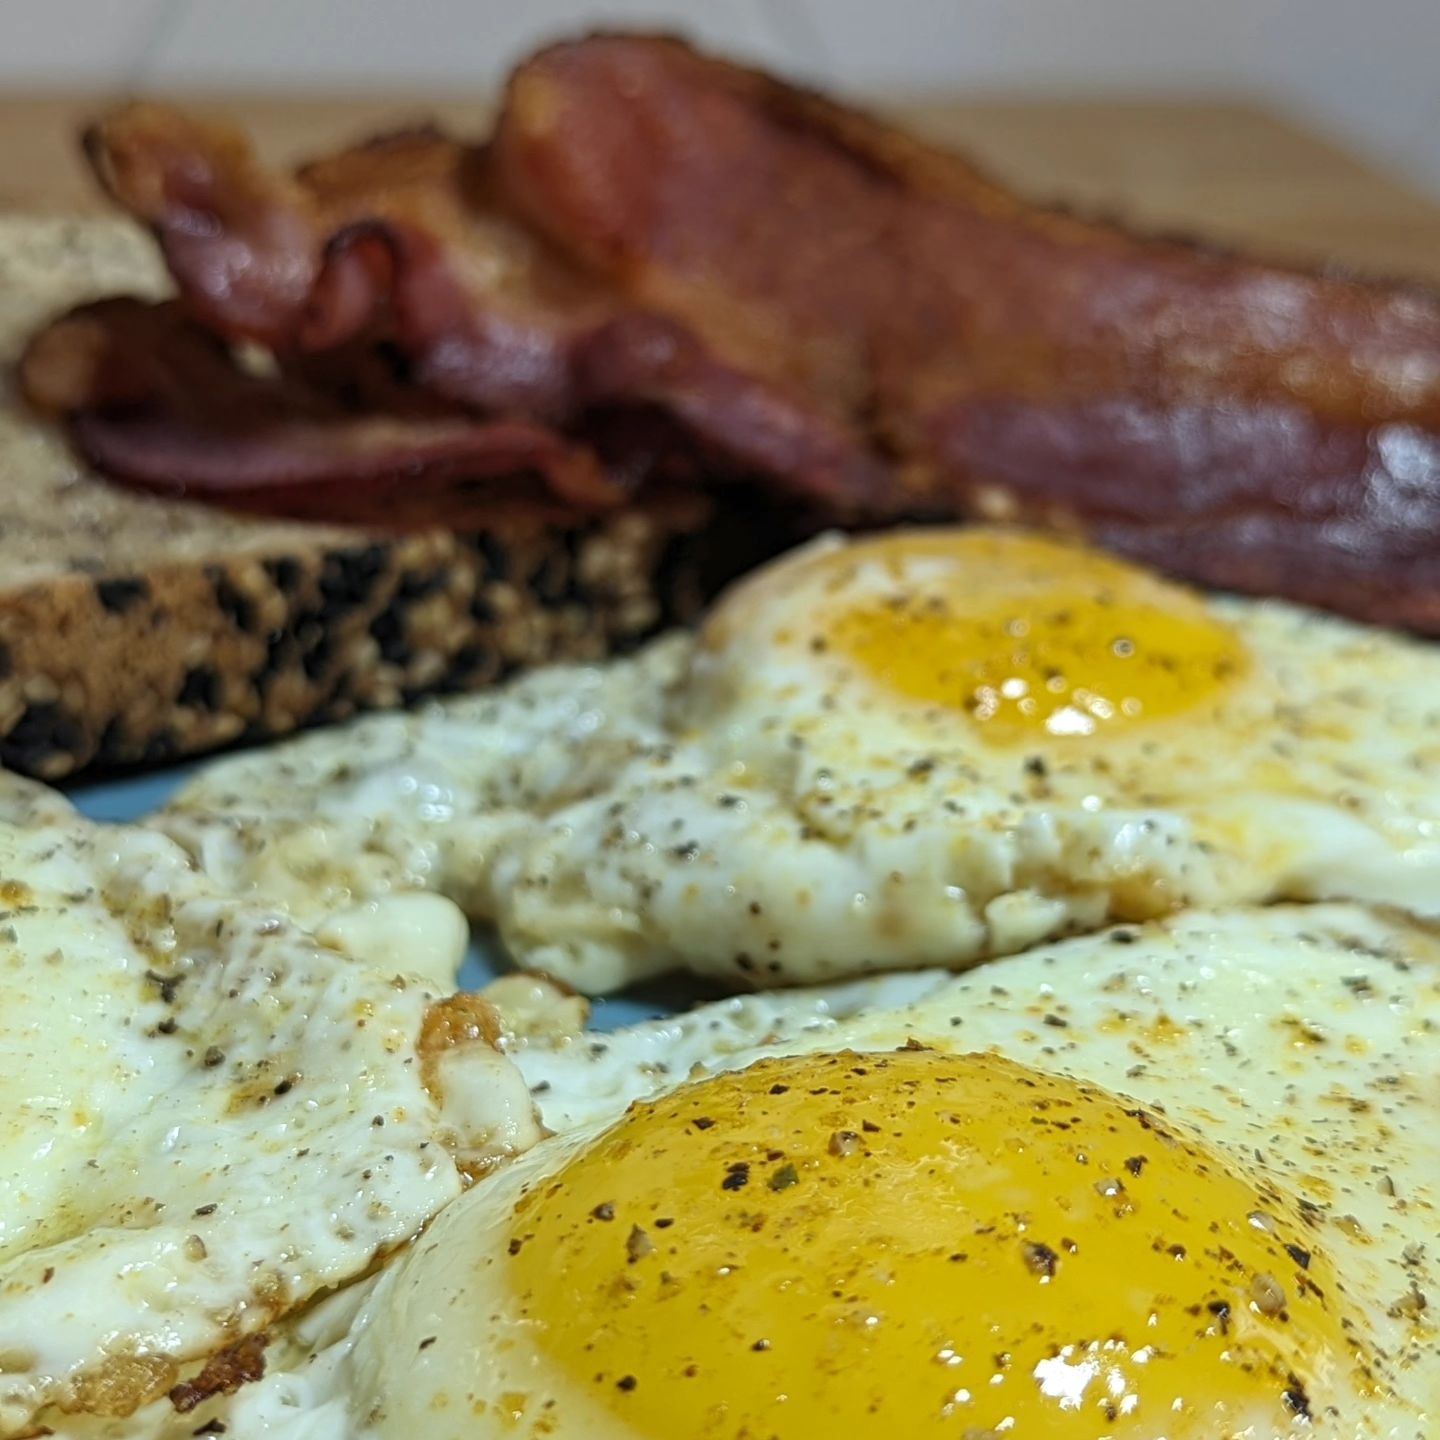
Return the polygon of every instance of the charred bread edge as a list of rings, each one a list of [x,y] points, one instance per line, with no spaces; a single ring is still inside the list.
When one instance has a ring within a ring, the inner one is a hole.
[[[728,564],[718,565],[711,528],[640,510],[571,526],[513,521],[474,535],[432,531],[305,546],[303,534],[283,549],[154,568],[142,574],[65,574],[16,588],[0,602],[0,765],[52,781],[86,770],[158,763],[414,700],[437,690],[475,689],[539,661],[594,658],[634,643],[666,622],[689,617],[719,581],[774,547],[751,530]]]

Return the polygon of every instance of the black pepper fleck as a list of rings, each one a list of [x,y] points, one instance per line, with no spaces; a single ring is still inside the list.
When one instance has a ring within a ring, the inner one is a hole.
[[[1022,1253],[1026,1266],[1033,1274],[1048,1279],[1054,1277],[1058,1268],[1059,1258],[1058,1253],[1045,1244],[1037,1242],[1023,1242]]]
[[[1283,1395],[1284,1403],[1293,1413],[1307,1420],[1311,1418],[1311,1407],[1308,1395],[1303,1385],[1296,1376],[1291,1375]]]
[[[180,986],[185,978],[184,974],[167,975],[151,970],[146,970],[146,979],[157,986],[161,1000],[165,1005],[173,1004]]]
[[[749,1165],[745,1162],[735,1162],[727,1168],[727,1173],[721,1184],[721,1188],[727,1191],[737,1191],[745,1187],[749,1180]]]
[[[794,1163],[787,1163],[774,1170],[768,1181],[769,1190],[777,1192],[790,1188],[798,1183],[798,1175]]]

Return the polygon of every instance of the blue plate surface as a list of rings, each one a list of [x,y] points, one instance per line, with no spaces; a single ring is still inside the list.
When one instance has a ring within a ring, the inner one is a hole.
[[[68,796],[81,812],[94,820],[108,822],[133,822],[163,805],[199,765],[193,763],[132,776],[69,788]],[[709,995],[693,979],[679,977],[642,986],[610,998],[593,1002],[592,1026],[604,1031],[685,1008]],[[463,989],[477,989],[509,967],[503,952],[488,934],[475,933],[459,980]]]

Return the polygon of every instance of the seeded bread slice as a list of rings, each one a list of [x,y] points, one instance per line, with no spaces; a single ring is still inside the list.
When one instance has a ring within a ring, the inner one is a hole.
[[[0,765],[49,780],[88,768],[158,762],[410,700],[432,690],[476,687],[537,661],[600,656],[693,611],[719,580],[777,546],[761,527],[732,514],[721,531],[693,501],[652,506],[581,525],[546,524],[522,506],[500,512],[481,534],[428,531],[399,534],[253,518],[130,492],[85,472],[58,435],[35,423],[13,397],[13,359],[35,326],[63,308],[106,294],[163,295],[167,285],[150,241],[125,221],[0,217],[0,678]]]

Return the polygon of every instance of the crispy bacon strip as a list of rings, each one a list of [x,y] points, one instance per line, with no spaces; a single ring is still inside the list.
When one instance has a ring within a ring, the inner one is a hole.
[[[1440,444],[1435,433],[1410,425],[1346,425],[1324,421],[1292,403],[1146,405],[1142,400],[1099,400],[1049,406],[996,399],[946,410],[941,442],[952,444],[989,488],[970,491],[973,506],[1082,531],[1108,549],[1216,587],[1282,597],[1366,619],[1440,634]]]
[[[88,145],[114,198],[154,228],[191,317],[228,340],[261,341],[312,401],[365,391],[378,358],[430,424],[500,416],[562,434],[580,451],[638,415],[664,433],[666,454],[699,457],[707,474],[757,476],[835,520],[984,514],[1067,528],[1201,582],[1307,601],[1363,618],[1440,633],[1440,299],[1423,291],[1294,269],[1129,232],[1031,206],[955,158],[837,104],[659,38],[606,35],[546,50],[516,71],[491,144],[469,147],[429,131],[377,141],[282,177],[263,171],[238,136],[157,107],[132,107],[95,128]],[[164,444],[151,433],[120,459],[151,480]],[[104,465],[82,402],[76,428]],[[631,454],[627,476],[652,473]]]
[[[241,136],[157,105],[130,106],[92,129],[85,144],[99,175],[116,200],[153,228],[190,314],[228,338],[260,342],[285,358],[365,344],[390,346],[405,358],[411,380],[428,393],[475,413],[519,415],[573,433],[598,409],[657,409],[672,417],[725,470],[769,476],[802,497],[817,497],[844,511],[884,485],[880,461],[806,397],[727,365],[700,338],[659,311],[636,307],[511,216],[496,189],[488,150],[465,146],[429,130],[386,137],[283,176],[262,172]]]
[[[611,36],[551,47],[513,74],[493,145],[495,170],[523,217],[627,292],[690,325],[750,372],[793,377],[852,416],[868,399],[926,413],[952,396],[999,391],[1030,399],[1135,393],[1170,402],[1202,396],[1292,401],[1325,420],[1371,420],[1378,399],[1392,420],[1440,427],[1440,298],[1419,290],[1285,268],[1200,246],[1148,238],[1025,203],[958,158],[829,100],[661,39]]]
[[[571,443],[544,426],[520,419],[482,420],[460,414],[428,413],[413,404],[399,413],[354,412],[293,377],[284,380],[247,373],[211,332],[186,319],[174,305],[118,299],[85,306],[56,322],[33,341],[21,363],[21,383],[32,406],[68,418],[78,448],[102,470],[146,489],[173,494],[203,494],[232,508],[323,520],[412,524],[482,522],[498,501],[522,493],[538,507],[569,513],[614,507],[630,493],[619,472],[603,466],[592,448]]]
[[[553,47],[513,75],[492,152],[506,192],[528,220],[638,302],[675,316],[736,368],[802,388],[895,463],[898,481],[876,508],[923,508],[1057,524],[1204,583],[1298,599],[1371,619],[1440,632],[1440,298],[1420,290],[1298,270],[1180,243],[1147,239],[1026,204],[964,163],[850,109],[665,41],[618,36]]]

